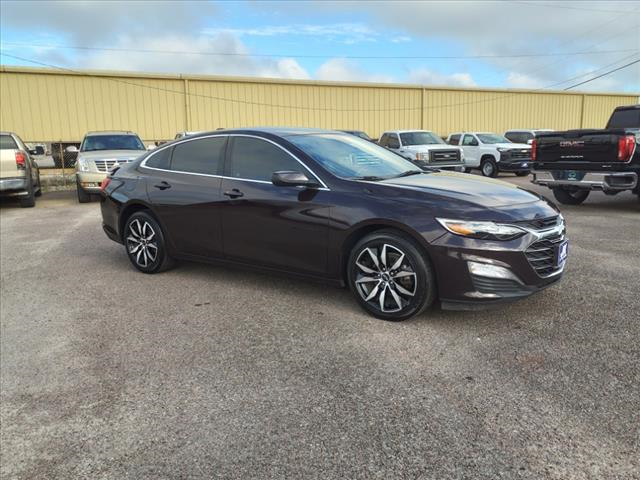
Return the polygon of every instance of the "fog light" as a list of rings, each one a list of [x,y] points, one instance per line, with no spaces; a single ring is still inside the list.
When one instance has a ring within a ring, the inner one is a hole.
[[[514,280],[520,283],[522,283],[516,275],[510,270],[504,267],[471,261],[467,261],[469,272],[474,275],[491,278],[506,279]]]

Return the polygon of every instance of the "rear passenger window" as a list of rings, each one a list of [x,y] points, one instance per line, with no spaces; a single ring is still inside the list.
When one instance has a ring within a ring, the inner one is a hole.
[[[145,165],[152,168],[156,168],[168,170],[170,167],[171,152],[172,148],[164,148],[152,154],[146,161]]]
[[[5,150],[11,150],[18,149],[17,145],[13,138],[9,135],[0,135],[0,149]]]
[[[266,181],[271,182],[272,174],[277,171],[304,171],[302,165],[284,150],[269,142],[251,137],[234,137],[231,157],[231,169],[230,176],[236,178]]]
[[[226,141],[226,136],[204,138],[189,141],[175,145],[171,163],[171,170],[191,173],[195,173],[215,175],[219,174],[219,167],[223,164]]]

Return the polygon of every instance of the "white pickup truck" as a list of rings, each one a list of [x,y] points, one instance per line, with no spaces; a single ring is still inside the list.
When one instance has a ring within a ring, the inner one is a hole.
[[[483,175],[489,177],[496,177],[499,172],[511,172],[519,176],[525,176],[530,173],[531,157],[531,146],[527,144],[521,144],[513,143],[501,135],[485,132],[463,132],[450,134],[447,139],[447,143],[460,146],[464,152],[466,170],[480,169]]]
[[[398,130],[384,132],[380,138],[378,144],[389,149],[413,162],[415,164],[420,167],[450,168],[462,171],[465,166],[465,157],[461,148],[448,145],[437,135],[433,132],[421,130]]]
[[[39,171],[37,163],[31,158],[31,154],[36,152],[30,152],[24,143],[16,134],[9,132],[0,132],[0,195],[17,197],[22,207],[33,207],[35,204],[35,197],[42,195]]]

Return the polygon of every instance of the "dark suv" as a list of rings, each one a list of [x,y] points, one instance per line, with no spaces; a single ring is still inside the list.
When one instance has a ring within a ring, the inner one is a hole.
[[[399,321],[420,313],[438,298],[445,308],[469,308],[526,297],[558,281],[563,274],[567,253],[564,221],[557,209],[543,198],[515,186],[495,180],[433,169],[417,169],[411,162],[379,146],[349,134],[311,129],[250,129],[205,133],[168,143],[117,169],[104,184],[101,204],[104,230],[110,238],[123,244],[132,264],[143,273],[156,273],[168,267],[176,259],[234,263],[349,285],[361,307],[378,318]]]

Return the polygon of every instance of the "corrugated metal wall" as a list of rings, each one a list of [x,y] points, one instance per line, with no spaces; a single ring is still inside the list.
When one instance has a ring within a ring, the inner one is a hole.
[[[409,85],[368,84],[213,77],[128,74],[103,72],[78,73],[26,68],[2,67],[0,71],[0,129],[14,131],[27,141],[79,141],[87,131],[113,129],[134,131],[147,140],[172,139],[177,131],[271,125],[363,130],[375,138],[386,129],[422,128],[432,130],[442,135],[461,130],[503,131],[510,128],[549,128],[558,129],[603,127],[615,106],[638,103],[638,96],[626,94],[581,94],[562,92],[438,88]]]

